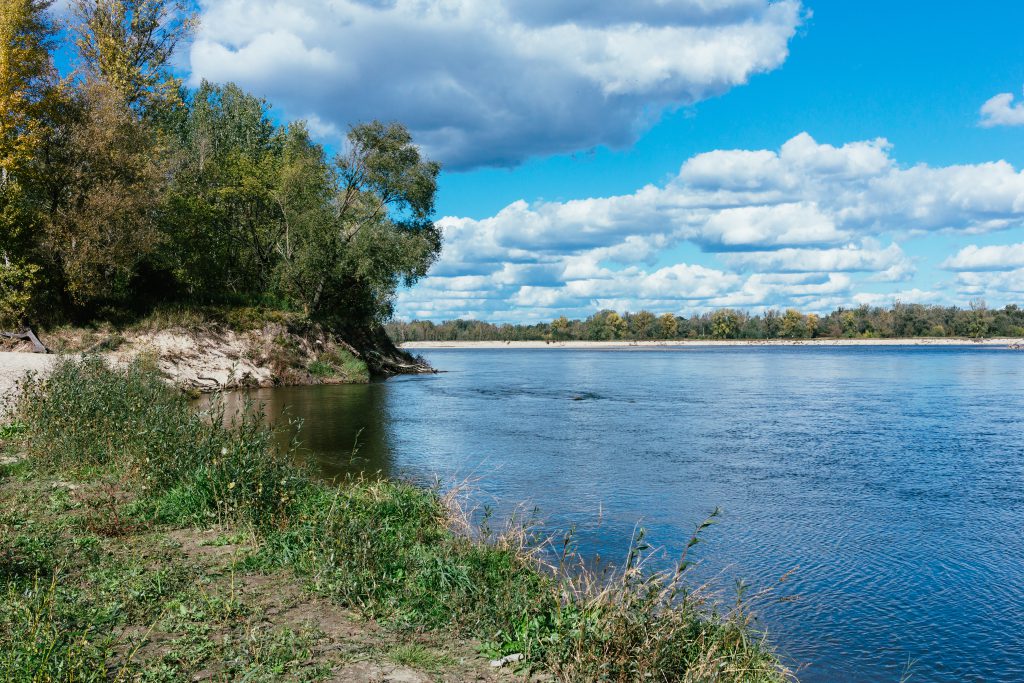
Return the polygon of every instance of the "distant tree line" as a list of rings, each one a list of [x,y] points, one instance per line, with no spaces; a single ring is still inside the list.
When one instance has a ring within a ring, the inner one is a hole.
[[[270,117],[268,103],[233,86],[204,83],[196,90],[185,88],[168,68],[175,48],[192,30],[196,19],[184,0],[72,0],[70,19],[58,26],[48,10],[53,0],[3,0],[0,13],[0,327],[36,321],[41,324],[131,317],[166,302],[202,305],[261,305],[300,312],[334,326],[380,321],[390,317],[396,288],[423,276],[440,251],[441,237],[432,220],[439,165],[423,158],[403,126],[376,122],[352,127],[344,153],[331,158],[312,140],[304,122],[278,126]],[[73,55],[74,72],[62,77],[53,63],[58,48]]]
[[[561,317],[549,323],[523,324],[496,324],[472,320],[452,320],[437,324],[431,321],[392,321],[385,326],[392,339],[399,343],[410,341],[556,341],[581,340],[766,339],[956,337],[1024,336],[1024,309],[1012,304],[998,310],[990,310],[980,300],[966,308],[896,303],[890,307],[839,308],[826,315],[804,314],[793,308],[782,311],[770,309],[756,315],[734,309],[721,309],[688,317],[667,314],[657,315],[646,310],[622,314],[609,310],[603,310],[583,320],[571,320]]]

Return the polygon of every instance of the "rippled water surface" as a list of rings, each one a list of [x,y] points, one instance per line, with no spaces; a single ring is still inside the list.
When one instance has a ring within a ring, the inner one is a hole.
[[[699,574],[728,589],[736,578],[794,600],[762,602],[757,611],[776,644],[804,681],[897,681],[908,669],[914,681],[1022,681],[1024,670],[1024,353],[988,348],[902,348],[742,347],[637,351],[547,350],[431,350],[423,354],[443,375],[399,378],[366,386],[288,388],[257,392],[273,415],[289,405],[291,414],[306,419],[302,438],[329,474],[359,468],[422,480],[475,478],[480,500],[504,511],[523,500],[535,503],[553,527],[579,526],[583,553],[619,558],[639,521],[669,552],[680,548],[699,521],[718,505],[724,514],[699,547]]]

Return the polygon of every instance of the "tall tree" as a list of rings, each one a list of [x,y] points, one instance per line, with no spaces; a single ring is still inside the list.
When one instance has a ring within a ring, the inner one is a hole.
[[[391,315],[395,292],[400,284],[409,285],[424,276],[440,251],[441,233],[433,222],[434,202],[440,165],[423,157],[403,125],[374,122],[353,127],[348,136],[349,151],[335,159],[337,191],[331,199],[327,222],[318,211],[288,233],[289,245],[278,276],[284,291],[315,318],[329,319],[344,316],[346,321],[359,324],[387,319]],[[288,164],[315,187],[317,170],[305,157],[304,129],[292,129],[290,147],[294,148]],[[306,206],[311,197],[295,197],[295,206]]]
[[[664,339],[674,339],[678,336],[679,330],[679,325],[675,315],[670,313],[666,313],[658,317],[658,324],[659,336]]]
[[[55,32],[46,12],[53,0],[6,0],[0,7],[0,150],[0,322],[20,322],[29,309],[40,277],[35,244],[42,214],[39,200],[33,191],[35,168],[47,135],[48,125],[47,109],[58,81],[51,55],[51,41]]]
[[[219,86],[204,82],[189,100],[187,110],[176,126],[176,150],[173,163],[175,171],[170,190],[167,218],[171,238],[167,259],[188,296],[207,301],[235,298],[254,298],[267,291],[287,236],[284,193],[298,181],[294,173],[284,174],[286,135],[270,121],[268,103],[231,84]],[[325,170],[320,149],[309,152]],[[324,194],[322,179],[315,184]]]
[[[67,139],[67,181],[48,231],[47,248],[60,269],[71,303],[86,310],[112,303],[127,304],[133,279],[153,256],[163,239],[159,216],[169,172],[166,140],[157,124],[168,116],[175,105],[178,85],[169,70],[170,55],[192,25],[192,17],[178,0],[75,0],[72,28],[79,59],[79,103],[82,109]]]
[[[144,113],[152,113],[177,100],[179,84],[167,68],[176,46],[191,33],[197,19],[184,0],[74,0],[73,8],[76,20],[73,24],[76,46],[80,59],[80,67],[86,80],[104,82],[121,96],[129,107]]]
[[[68,295],[76,306],[86,307],[126,301],[130,293],[130,284],[140,264],[153,255],[163,238],[159,228],[159,215],[166,172],[163,153],[151,128],[124,107],[119,93],[101,82],[87,84],[84,96],[84,118],[73,128],[69,142],[72,159],[66,195],[49,224],[47,247],[61,265]]]

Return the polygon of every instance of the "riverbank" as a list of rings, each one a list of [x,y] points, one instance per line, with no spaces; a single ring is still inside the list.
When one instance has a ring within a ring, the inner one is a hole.
[[[649,574],[641,570],[646,549],[640,544],[618,572],[600,580],[581,570],[569,547],[551,567],[527,530],[511,524],[503,533],[470,524],[453,497],[399,482],[349,479],[334,486],[315,482],[288,451],[279,451],[258,416],[245,417],[228,430],[219,412],[199,414],[151,368],[136,364],[112,370],[95,358],[79,362],[61,361],[46,381],[29,384],[0,438],[8,457],[0,467],[0,494],[15,502],[0,515],[0,591],[0,673],[13,680],[41,678],[176,680],[210,679],[379,681],[490,680],[528,675],[543,680],[657,680],[784,681],[788,675],[751,627],[742,607],[716,614],[698,591],[687,590],[685,557],[671,574]],[[509,667],[491,668],[490,659],[511,662]]]
[[[768,346],[830,346],[853,347],[922,346],[976,346],[1013,348],[1024,347],[1024,338],[1002,338],[982,339],[960,338],[850,339],[846,338],[817,338],[813,339],[729,340],[656,340],[634,341],[436,341],[405,342],[398,345],[405,350],[456,348],[479,349],[570,349],[615,350],[702,347]]]
[[[190,327],[170,326],[165,328],[117,330],[113,329],[65,328],[41,336],[53,354],[39,354],[29,351],[27,343],[8,342],[0,346],[0,396],[7,394],[26,371],[46,373],[61,355],[96,355],[115,365],[125,365],[137,358],[150,358],[169,383],[189,392],[210,392],[230,389],[293,385],[367,383],[371,375],[365,356],[340,339],[319,329],[296,331],[283,324],[265,324],[258,328],[237,330],[226,326],[204,323]]]

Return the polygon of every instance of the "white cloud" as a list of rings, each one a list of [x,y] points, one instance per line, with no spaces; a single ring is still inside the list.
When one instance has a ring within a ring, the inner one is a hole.
[[[1000,93],[987,100],[980,109],[981,118],[979,123],[983,127],[1008,126],[1017,126],[1024,125],[1024,102],[1014,104],[1014,95],[1010,93]]]
[[[1024,268],[1001,272],[962,272],[957,275],[957,285],[961,294],[966,298],[982,298],[992,300],[1003,300],[1010,298],[1018,303],[1024,292]]]
[[[529,157],[606,145],[626,146],[665,109],[690,105],[745,83],[752,75],[778,68],[788,56],[788,43],[800,21],[802,9],[798,0],[643,0],[627,3],[595,3],[577,0],[369,0],[201,0],[202,22],[190,53],[192,78],[236,82],[282,105],[289,117],[314,116],[324,125],[343,131],[351,123],[376,118],[400,120],[408,125],[429,153],[453,168],[515,164]]]
[[[1011,270],[1024,267],[1024,243],[1011,245],[979,247],[975,245],[966,246],[955,255],[943,261],[942,267],[957,271],[990,271]]]
[[[894,243],[883,249],[873,246],[870,242],[866,245],[849,244],[838,248],[816,249],[796,249],[790,248],[773,251],[740,253],[726,256],[726,262],[741,269],[782,273],[836,272],[870,272],[884,275],[892,279],[902,279],[913,271],[913,266],[899,245]]]
[[[853,295],[853,301],[858,304],[866,304],[870,306],[876,306],[887,307],[896,302],[923,304],[951,304],[948,294],[941,291],[914,289],[882,293],[866,292],[861,292]]]
[[[752,308],[796,306],[805,310],[825,310],[841,304],[941,300],[939,289],[916,282],[920,268],[904,249],[904,242],[936,231],[955,241],[977,233],[1024,226],[1024,175],[1005,162],[939,167],[901,167],[891,155],[889,142],[879,139],[836,146],[819,143],[804,132],[773,150],[720,150],[698,155],[684,162],[677,176],[660,186],[648,185],[631,194],[556,202],[515,202],[493,216],[482,219],[448,217],[439,221],[445,233],[445,248],[431,276],[400,297],[400,314],[410,316],[429,310],[437,318],[474,315],[493,320],[549,318],[555,314],[586,315],[602,307],[684,312],[731,305]],[[967,247],[941,265],[951,270],[1024,267],[1019,245],[1001,248]],[[1010,276],[998,279],[961,278],[950,287],[984,289],[994,302],[1000,287],[1012,294],[1017,281]],[[906,282],[908,289],[880,293],[875,291],[884,282]]]

